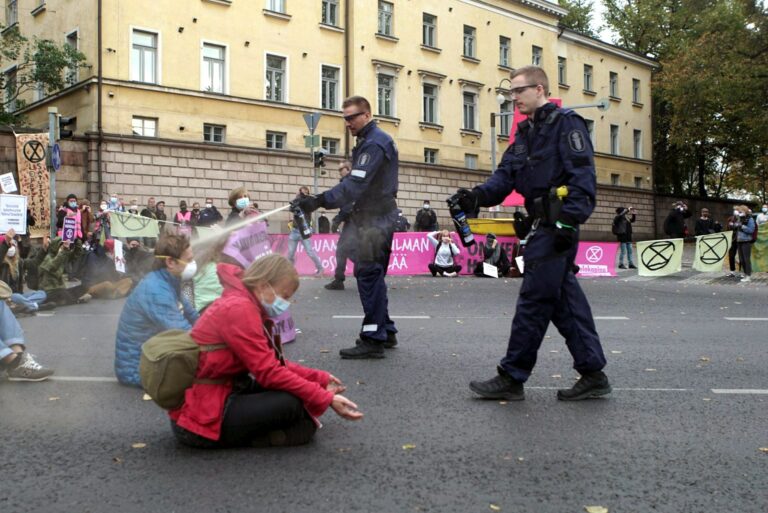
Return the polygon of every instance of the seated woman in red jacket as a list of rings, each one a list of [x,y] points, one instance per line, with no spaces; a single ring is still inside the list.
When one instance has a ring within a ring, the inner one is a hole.
[[[291,305],[288,301],[299,286],[298,275],[292,264],[281,255],[268,255],[258,260],[244,272],[240,267],[225,263],[218,264],[217,269],[224,291],[222,296],[210,305],[192,329],[191,336],[199,344],[226,344],[226,348],[201,352],[195,380],[201,380],[186,391],[184,405],[170,413],[174,433],[182,444],[205,448],[247,446],[301,445],[310,441],[317,428],[317,419],[330,406],[341,418],[357,420],[363,417],[353,402],[340,395],[346,388],[339,379],[324,371],[307,368],[284,359],[279,341],[272,336],[273,323],[268,317],[280,314]]]

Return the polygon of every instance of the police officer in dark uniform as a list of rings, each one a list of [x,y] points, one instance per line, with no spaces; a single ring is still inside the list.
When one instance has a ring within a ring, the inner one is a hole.
[[[335,256],[336,258],[336,267],[333,281],[325,285],[325,288],[329,290],[344,290],[345,270],[349,252],[349,241],[352,230],[346,229],[354,204],[350,203],[342,207],[337,215],[333,219],[331,229],[331,233],[336,233],[341,225],[341,230],[338,238]],[[345,160],[339,165],[340,183],[348,178],[352,166],[351,162]]]
[[[350,231],[350,258],[355,264],[355,275],[364,312],[364,318],[360,334],[355,346],[340,351],[340,357],[350,359],[385,358],[384,349],[397,345],[395,325],[389,317],[387,291],[385,280],[391,252],[391,247],[397,214],[396,196],[398,188],[398,152],[392,138],[379,128],[373,120],[369,103],[364,97],[354,96],[345,100],[342,106],[345,123],[352,135],[357,136],[357,143],[352,154],[352,170],[349,177],[331,189],[317,196],[310,196],[296,200],[296,204],[307,214],[319,208],[339,208],[354,202],[351,216],[345,229]]]
[[[514,142],[505,152],[499,167],[487,181],[471,190],[460,189],[454,197],[466,212],[476,214],[478,208],[498,205],[513,189],[523,195],[529,216],[526,223],[516,225],[521,240],[529,230],[524,256],[525,271],[513,321],[506,355],[501,359],[496,376],[486,381],[471,381],[470,389],[485,399],[524,400],[523,384],[529,377],[537,360],[537,353],[550,321],[558,328],[574,360],[574,368],[582,375],[571,389],[558,390],[557,397],[561,400],[578,400],[610,394],[611,387],[603,369],[606,362],[588,302],[575,277],[578,268],[574,264],[578,240],[579,225],[588,219],[595,206],[596,180],[592,146],[584,120],[572,111],[559,108],[548,101],[548,78],[540,67],[526,66],[512,73],[510,86],[513,100],[521,113],[529,117],[518,126]]]

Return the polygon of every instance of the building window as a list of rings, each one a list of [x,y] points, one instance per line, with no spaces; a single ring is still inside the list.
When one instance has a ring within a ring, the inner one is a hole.
[[[266,57],[266,72],[265,83],[266,91],[265,95],[266,99],[278,102],[285,102],[285,80],[286,58],[268,54]]]
[[[394,83],[394,77],[383,74],[378,74],[378,115],[390,117],[394,117],[394,102],[395,98]]]
[[[475,58],[476,31],[475,27],[464,25],[463,34],[463,55],[467,57]]]
[[[477,167],[478,156],[474,154],[465,154],[465,168],[473,170],[478,168]]]
[[[503,136],[509,136],[511,128],[513,115],[512,114],[512,102],[508,100],[500,104],[500,112],[501,114],[499,124],[499,134]]]
[[[640,80],[636,79],[632,79],[632,101],[635,103],[640,103]]]
[[[327,138],[323,137],[321,141],[322,148],[326,150],[330,155],[335,155],[339,154],[340,140],[335,138]]]
[[[336,110],[340,109],[338,100],[339,96],[339,68],[328,66],[322,66],[321,75],[321,108],[325,109]]]
[[[35,85],[34,94],[35,101],[43,100],[46,96],[45,85],[41,82],[39,82]]]
[[[463,128],[467,130],[476,130],[477,102],[477,94],[469,92],[463,92]]]
[[[285,149],[285,143],[286,133],[278,132],[266,131],[266,147],[270,149]]]
[[[132,131],[133,135],[145,137],[157,137],[157,128],[158,118],[151,118],[134,116],[132,119]]]
[[[225,56],[226,54],[225,47],[217,45],[205,43],[203,46],[203,90],[208,92],[221,93],[225,93],[225,67],[226,63]]]
[[[620,178],[619,174],[611,174],[611,185],[615,186],[619,186],[620,184]]]
[[[17,70],[15,67],[5,72],[5,90],[4,107],[7,112],[15,112],[18,108],[17,98],[18,96]]]
[[[156,33],[134,30],[132,33],[131,76],[131,80],[146,83],[157,83],[157,60],[158,36]]]
[[[558,83],[565,85],[567,84],[567,63],[566,58],[562,57],[558,57]]]
[[[423,84],[423,122],[427,123],[438,124],[438,119],[437,114],[438,86],[431,84]]]
[[[619,125],[610,125],[610,150],[611,154],[615,155],[619,154]]]
[[[609,95],[612,97],[619,98],[618,87],[618,74],[610,71],[609,76]]]
[[[634,177],[634,186],[637,188],[642,188],[642,181],[643,181],[642,177]]]
[[[79,80],[79,71],[77,67],[73,69],[67,69],[65,72],[65,82],[67,86],[76,84]],[[79,49],[79,36],[78,31],[73,31],[67,35],[65,40],[65,44],[75,50]]]
[[[423,40],[422,44],[425,46],[432,47],[437,47],[436,40],[437,17],[431,14],[423,13]]]
[[[384,35],[389,36],[393,36],[393,17],[394,5],[391,3],[379,0],[378,5],[378,33]]]
[[[17,23],[18,23],[18,4],[17,0],[8,0],[6,4],[6,26],[9,27]]]
[[[225,143],[226,127],[221,125],[204,124],[204,141],[214,143]]]
[[[593,90],[593,67],[590,65],[584,65],[584,90],[592,92]]]
[[[339,8],[338,0],[322,0],[322,23],[327,25],[338,26],[338,6]]]
[[[542,66],[542,58],[543,52],[542,48],[536,46],[532,46],[532,65],[537,66]]]
[[[424,148],[424,163],[429,164],[437,164],[438,149]]]
[[[594,121],[589,119],[584,119],[585,122],[589,137],[592,144],[594,146],[595,139],[594,126]]]
[[[509,37],[500,36],[499,41],[499,66],[510,67],[510,49],[511,41]]]
[[[281,13],[286,13],[285,6],[285,0],[266,0],[266,9],[270,11]]]
[[[638,159],[642,158],[642,130],[633,130],[633,146],[634,150],[633,152],[634,158]]]

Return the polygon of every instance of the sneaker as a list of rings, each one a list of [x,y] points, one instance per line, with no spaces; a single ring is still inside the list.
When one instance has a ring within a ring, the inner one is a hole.
[[[497,367],[498,375],[486,381],[474,381],[470,382],[469,387],[475,393],[486,399],[502,399],[510,401],[519,401],[524,400],[524,390],[523,383],[515,380],[505,371],[501,367]]]
[[[334,279],[334,280],[324,286],[325,289],[330,290],[343,290],[345,289],[344,284],[344,282],[336,279]]]
[[[313,274],[314,276],[318,276],[322,275],[323,272],[323,268],[318,268]]]
[[[54,370],[43,367],[34,359],[34,357],[25,351],[19,354],[14,362],[10,363],[13,367],[7,369],[7,374],[9,381],[43,381],[53,374]]]
[[[630,263],[628,267],[630,269],[637,269],[637,268],[634,264]]]
[[[378,359],[385,358],[383,343],[379,343],[370,339],[361,337],[356,342],[354,347],[340,350],[340,355],[342,359]]]
[[[77,303],[78,304],[83,304],[88,303],[92,299],[92,295],[88,293],[87,293],[78,298]]]
[[[602,371],[582,374],[578,381],[569,389],[560,389],[557,393],[557,400],[572,401],[587,399],[606,395],[611,393],[612,389],[607,377]]]
[[[746,276],[739,281],[742,283],[746,283],[751,282],[751,278],[750,276]]]
[[[735,272],[731,271],[731,272],[726,273],[726,277],[736,277],[736,276]]]
[[[52,302],[48,302],[37,305],[39,306],[38,310],[41,311],[45,311],[52,310],[56,308],[56,304]]]
[[[626,266],[622,264],[621,264],[617,267],[620,269],[626,269]]]
[[[443,275],[447,277],[456,277],[457,275],[457,273],[455,272],[447,272]]]

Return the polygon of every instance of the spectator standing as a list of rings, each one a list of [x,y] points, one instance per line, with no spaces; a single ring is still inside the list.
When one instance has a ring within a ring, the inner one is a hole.
[[[293,264],[295,260],[295,255],[299,242],[303,245],[308,257],[312,260],[316,268],[316,275],[322,274],[323,270],[322,263],[312,247],[311,238],[304,239],[298,229],[294,222],[290,222],[291,228],[288,237],[288,248],[287,259]],[[296,200],[309,197],[309,189],[303,185],[299,190],[299,192],[295,198]],[[306,215],[307,222],[310,222],[310,216]]]
[[[688,231],[685,220],[692,215],[687,206],[684,202],[680,201],[674,203],[671,210],[665,219],[663,227],[666,235],[671,238],[686,238]]]
[[[416,215],[414,231],[421,231],[432,232],[438,230],[437,217],[435,212],[431,209],[430,200],[424,200],[422,208],[418,211]]]
[[[346,229],[354,206],[354,201],[340,208],[338,213],[334,217],[331,224],[331,233],[340,232],[335,252],[336,262],[333,281],[325,285],[325,288],[329,290],[344,290],[345,273],[346,269],[347,261],[353,248],[350,240],[353,235],[353,229]],[[339,184],[347,179],[351,171],[352,163],[347,160],[343,160],[339,165]]]
[[[763,204],[761,210],[761,212],[757,215],[756,222],[758,226],[768,223],[768,204]]]
[[[187,203],[185,200],[181,200],[179,204],[180,210],[174,215],[174,222],[177,223],[176,229],[179,234],[191,238],[192,230],[192,212],[187,209]]]
[[[718,232],[716,228],[714,220],[711,218],[709,210],[706,208],[702,208],[700,218],[696,221],[694,230],[694,234],[697,236],[712,234]]]
[[[75,239],[82,241],[85,238],[82,230],[82,219],[76,194],[69,194],[64,203],[57,211],[57,222],[56,226],[58,230],[58,237],[62,237],[64,218],[74,218],[76,221],[76,228]]]
[[[165,212],[165,201],[158,201],[156,204],[156,210],[155,214],[158,221],[158,230],[161,235],[165,228],[165,221],[167,221],[167,216]]]
[[[147,218],[157,220],[156,209],[156,201],[154,197],[149,197],[147,201],[147,206],[141,210],[140,215]],[[146,237],[143,240],[143,245],[148,248],[153,248],[156,242],[156,238]]]
[[[435,231],[427,234],[428,239],[435,248],[435,252],[433,262],[427,265],[433,277],[437,275],[449,277],[455,277],[462,269],[460,265],[456,265],[454,257],[460,254],[459,249],[453,241],[451,234],[448,230],[443,230],[439,232]]]
[[[198,225],[201,211],[200,209],[200,205],[197,201],[192,204],[192,208],[191,212],[192,214],[191,219],[191,223],[193,227],[199,226]]]
[[[752,217],[750,209],[746,205],[742,205],[736,208],[739,212],[739,220],[736,225],[738,252],[740,263],[745,275],[740,282],[751,282],[751,252],[753,241],[752,237],[757,227],[755,220]]]
[[[99,209],[94,216],[95,221],[94,224],[94,238],[98,240],[106,240],[111,238],[111,225],[110,212],[108,208],[108,204],[105,200],[100,203]]]
[[[395,223],[395,232],[408,232],[411,226],[410,223],[406,217],[405,217],[400,209],[398,209],[398,217]]]
[[[205,208],[200,213],[197,226],[208,227],[218,224],[223,220],[223,217],[214,205],[212,198],[205,198]]]
[[[736,256],[738,252],[738,244],[737,240],[738,236],[738,227],[740,224],[739,216],[740,212],[737,207],[735,207],[732,215],[727,219],[726,224],[727,229],[731,231],[731,243],[728,254],[729,260],[729,272],[725,276],[732,277],[737,277],[736,272]],[[742,262],[739,262],[740,271],[743,271],[743,266]]]
[[[633,262],[632,251],[632,225],[636,219],[636,214],[633,207],[626,208],[622,207],[617,207],[615,216],[612,225],[612,231],[616,237],[620,245],[619,264],[619,269],[627,269],[623,263],[625,254],[629,269],[637,269]]]
[[[252,206],[247,189],[243,186],[233,189],[230,193],[228,202],[232,209],[226,221],[225,226],[230,226],[238,223],[247,217],[257,213],[256,209]]]

